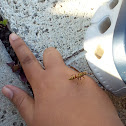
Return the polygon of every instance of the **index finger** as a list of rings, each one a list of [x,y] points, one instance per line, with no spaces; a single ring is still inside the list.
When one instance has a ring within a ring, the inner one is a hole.
[[[18,57],[23,69],[25,74],[33,89],[38,87],[38,82],[39,84],[40,79],[42,79],[42,72],[44,72],[44,71],[38,61],[30,50],[26,45],[24,41],[18,36],[16,34],[12,33],[9,38],[10,43],[12,46],[12,47],[14,50],[17,56]]]

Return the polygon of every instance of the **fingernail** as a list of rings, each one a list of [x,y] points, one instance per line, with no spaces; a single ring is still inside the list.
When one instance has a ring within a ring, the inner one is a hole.
[[[3,86],[2,92],[5,96],[11,100],[13,97],[13,91],[9,88],[5,86],[4,88]]]
[[[13,32],[10,36],[11,40],[13,40],[13,41],[17,39],[18,37],[19,36],[14,33]]]

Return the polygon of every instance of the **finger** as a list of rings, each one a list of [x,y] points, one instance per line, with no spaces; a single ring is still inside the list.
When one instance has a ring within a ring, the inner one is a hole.
[[[51,47],[47,49],[44,51],[43,58],[43,60],[45,68],[46,69],[55,67],[63,65],[65,65],[63,59],[61,55],[55,48]]]
[[[31,122],[33,117],[34,105],[34,101],[27,93],[20,89],[16,87],[11,85],[6,85],[8,86],[3,87],[2,92],[7,98],[9,98],[10,101],[15,105],[22,116],[26,122],[27,123]]]
[[[33,54],[30,50],[26,45],[22,39],[18,36],[16,34],[12,33],[9,38],[11,44],[17,56],[18,57],[24,71],[27,78],[31,85],[34,91],[35,86],[36,87],[37,87],[36,83],[39,83],[39,79],[40,80],[42,76],[41,75],[42,71],[44,71],[39,63]]]

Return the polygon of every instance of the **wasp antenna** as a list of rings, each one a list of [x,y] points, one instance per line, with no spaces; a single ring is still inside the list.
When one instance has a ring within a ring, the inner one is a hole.
[[[70,68],[78,72],[79,72],[77,69],[72,66],[70,66]]]

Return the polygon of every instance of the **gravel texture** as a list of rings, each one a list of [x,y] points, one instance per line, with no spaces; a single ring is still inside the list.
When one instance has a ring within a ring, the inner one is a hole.
[[[101,1],[102,0],[95,0],[92,5],[92,0],[46,0],[42,1],[38,0],[17,0],[19,1],[11,0],[1,0],[0,9],[2,16],[9,20],[10,24],[10,31],[15,32],[21,36],[25,41],[37,58],[41,61],[42,59],[42,55],[45,48],[52,46],[58,49],[64,58],[66,58],[70,56],[74,53],[83,48],[83,42],[86,29],[90,26],[90,21],[92,17],[100,5],[104,3],[105,0]]]

